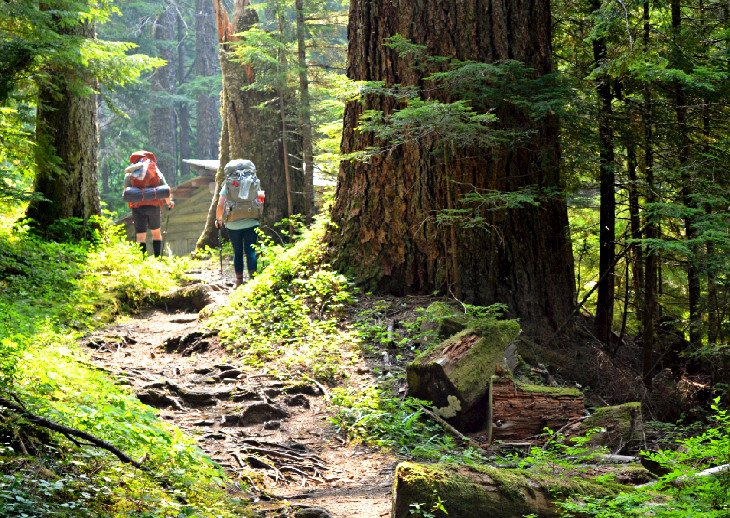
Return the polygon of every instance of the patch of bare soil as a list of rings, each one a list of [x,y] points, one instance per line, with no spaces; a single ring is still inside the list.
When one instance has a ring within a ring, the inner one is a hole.
[[[91,361],[131,387],[140,400],[158,409],[160,417],[184,430],[237,481],[237,488],[249,487],[246,497],[254,501],[261,516],[271,517],[298,516],[349,518],[376,518],[390,516],[390,494],[397,458],[366,447],[348,444],[328,420],[327,388],[310,382],[282,383],[262,373],[240,365],[220,345],[216,336],[200,327],[197,313],[154,310],[112,326],[87,338],[84,344],[92,349]],[[213,298],[223,301],[230,286],[221,283],[212,287]]]

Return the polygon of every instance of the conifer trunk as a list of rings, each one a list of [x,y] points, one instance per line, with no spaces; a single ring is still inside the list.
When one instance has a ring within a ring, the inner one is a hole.
[[[698,255],[699,247],[693,242],[697,236],[694,216],[689,215],[684,218],[686,240],[690,242],[689,247],[691,252],[688,256],[687,261],[689,328],[689,342],[695,348],[701,346],[702,334],[702,316],[700,306],[701,287],[700,282],[700,270],[697,265],[700,259]],[[689,208],[694,208],[696,204],[693,199],[692,176],[688,169],[690,158],[690,143],[688,125],[688,112],[686,94],[684,87],[679,81],[674,84],[674,100],[677,123],[677,142],[679,146],[679,165],[682,184],[681,191],[683,204]],[[679,0],[671,0],[672,31],[675,49],[672,54],[672,68],[682,68],[682,59],[679,49],[682,43],[682,35],[681,6]]]
[[[642,321],[643,361],[643,381],[646,386],[650,387],[654,372],[654,354],[657,338],[659,269],[657,252],[650,243],[646,248],[645,258]],[[651,85],[646,85],[642,117],[644,133],[644,161],[646,188],[645,200],[647,204],[655,203],[657,199],[654,172],[653,102],[652,98]],[[645,217],[645,226],[644,237],[648,240],[658,239],[659,235],[658,226],[652,214]],[[650,42],[650,8],[649,1],[645,0],[643,4],[644,37],[644,45],[647,50]]]
[[[611,338],[615,295],[615,214],[616,210],[615,189],[614,140],[612,105],[613,97],[609,75],[601,74],[596,80],[596,89],[599,101],[598,128],[600,164],[599,257],[599,273],[595,329],[596,337],[607,345]],[[593,42],[594,67],[601,67],[606,59],[606,43],[604,37],[596,37]],[[600,1],[591,0],[591,6],[594,11],[600,10]]]
[[[565,200],[561,194],[543,195],[538,206],[483,213],[486,225],[480,228],[449,228],[436,222],[436,214],[474,188],[514,191],[530,186],[542,191],[561,191],[557,121],[553,116],[537,123],[508,108],[496,110],[503,127],[535,130],[529,142],[503,149],[458,151],[444,164],[441,144],[427,140],[398,146],[366,163],[342,162],[332,217],[339,229],[328,236],[337,251],[336,265],[354,272],[361,283],[387,293],[459,293],[463,301],[479,304],[506,303],[513,315],[519,316],[527,333],[545,339],[568,320],[574,304],[574,277]],[[411,68],[391,49],[383,46],[383,39],[399,34],[428,48],[431,54],[488,62],[509,59],[521,60],[541,75],[552,71],[550,3],[542,0],[516,0],[508,4],[494,0],[447,1],[443,0],[353,0],[350,7],[348,73],[351,79],[410,85],[420,85],[424,74]],[[355,132],[363,109],[394,110],[392,101],[372,95],[362,105],[357,100],[346,103],[342,151],[348,154],[374,144],[372,135]]]
[[[314,198],[313,175],[314,171],[311,114],[309,83],[306,54],[306,41],[305,37],[306,29],[304,18],[303,0],[295,0],[296,16],[298,61],[300,93],[300,129],[302,136],[303,164],[304,198],[305,215],[307,224],[311,223],[314,211]]]
[[[36,176],[34,182],[34,190],[46,199],[30,202],[26,215],[33,220],[41,232],[57,220],[74,217],[86,220],[92,216],[100,214],[100,201],[98,189],[98,168],[97,159],[98,147],[97,100],[95,95],[79,96],[67,79],[78,74],[77,70],[51,69],[49,73],[53,83],[39,87],[36,120]],[[83,23],[76,26],[58,31],[85,37],[93,37],[95,32],[93,24]],[[89,77],[87,81],[90,87],[96,88],[95,81]]]
[[[255,81],[255,71],[250,65],[234,60],[232,42],[237,40],[236,34],[244,32],[258,22],[256,11],[250,8],[248,0],[236,0],[234,4],[233,21],[229,21],[227,11],[220,0],[215,0],[215,6],[220,47],[219,51],[223,83],[221,102],[223,124],[219,149],[220,164],[216,177],[216,192],[213,197],[205,227],[195,247],[215,244],[217,240],[214,224],[218,196],[223,180],[223,167],[229,160],[243,158],[253,160],[266,195],[262,225],[265,230],[271,230],[271,224],[291,214],[288,208],[288,193],[302,191],[302,181],[296,177],[291,177],[291,188],[287,188],[287,181],[285,177],[283,140],[288,135],[282,135],[281,119],[257,107],[262,103],[270,100],[268,93],[242,89]],[[302,196],[292,199],[292,213],[303,212]],[[289,150],[294,154],[300,152],[300,145],[290,142]]]
[[[644,263],[642,246],[638,243],[642,238],[642,230],[641,225],[639,183],[637,173],[637,146],[635,138],[634,127],[628,129],[628,136],[626,144],[627,156],[627,162],[626,162],[628,182],[627,191],[630,228],[630,234],[634,243],[630,245],[631,251],[632,272],[635,302],[638,304],[638,294],[643,291],[644,267]]]
[[[190,149],[190,111],[187,102],[184,101],[176,103],[176,107],[178,126],[178,137],[179,142],[177,155],[176,168],[179,172],[181,178],[186,178],[189,171],[189,165],[183,162],[183,158],[191,158]],[[186,81],[186,72],[185,59],[186,51],[184,43],[185,39],[185,24],[183,19],[178,13],[177,20],[177,89],[181,90]]]

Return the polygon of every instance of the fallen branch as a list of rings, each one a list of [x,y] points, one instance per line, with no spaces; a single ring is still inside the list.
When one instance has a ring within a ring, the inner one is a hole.
[[[449,432],[457,437],[465,443],[475,448],[484,449],[481,445],[469,437],[463,434],[458,430],[451,425],[442,418],[426,407],[422,405],[419,405],[424,412],[430,417],[436,421],[441,425]]]
[[[0,396],[0,406],[8,409],[18,414],[28,421],[38,426],[61,433],[69,439],[78,444],[75,439],[82,439],[86,441],[91,445],[107,450],[116,456],[121,461],[143,470],[141,462],[135,461],[113,445],[95,436],[80,430],[65,426],[40,416],[33,414],[18,404],[13,403]]]
[[[730,463],[709,468],[704,470],[690,475],[682,475],[671,482],[676,487],[680,487],[698,478],[709,477],[722,476],[730,472]],[[644,487],[651,486],[657,483],[659,481],[653,481],[636,487]]]

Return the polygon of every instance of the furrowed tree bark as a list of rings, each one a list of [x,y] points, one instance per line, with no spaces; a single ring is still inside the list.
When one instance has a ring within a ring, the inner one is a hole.
[[[33,219],[41,232],[58,219],[76,217],[85,220],[92,216],[100,214],[100,201],[98,189],[98,170],[97,159],[98,147],[97,100],[95,95],[80,96],[74,91],[73,82],[84,83],[93,88],[97,87],[94,80],[81,70],[57,69],[48,71],[53,83],[39,85],[36,124],[36,176],[34,182],[34,190],[46,199],[30,202],[26,215]],[[93,24],[83,23],[73,27],[58,31],[83,37],[93,38],[95,32]]]
[[[372,289],[393,294],[447,292],[460,293],[464,301],[477,304],[508,303],[512,314],[520,317],[526,333],[536,338],[548,336],[567,320],[575,303],[573,261],[568,232],[567,213],[559,170],[558,123],[554,116],[535,123],[509,107],[496,110],[502,127],[535,130],[529,141],[507,149],[458,151],[445,165],[438,143],[424,139],[417,143],[401,145],[373,158],[369,163],[342,162],[332,216],[339,229],[327,237],[337,252],[334,261],[340,269],[353,271],[360,282]],[[508,8],[503,2],[471,0],[456,3],[439,0],[353,0],[350,10],[348,61],[348,75],[351,79],[409,85],[421,85],[425,73],[416,71],[382,42],[396,33],[427,47],[431,54],[488,62],[510,59],[522,60],[539,74],[551,72],[550,2],[531,0],[512,1]],[[450,193],[456,201],[475,188],[514,191],[529,187],[553,193],[541,197],[539,206],[485,213],[486,228],[459,228],[451,229],[436,222],[436,214],[449,206]],[[355,131],[364,108],[392,112],[395,106],[392,100],[370,95],[363,104],[351,100],[345,108],[342,153],[351,153],[375,144],[372,135]]]
[[[175,185],[177,180],[176,153],[177,128],[175,112],[171,97],[175,90],[177,56],[175,50],[175,22],[177,17],[172,5],[166,4],[165,10],[157,16],[153,29],[153,36],[158,47],[158,56],[166,60],[168,64],[155,70],[151,80],[151,86],[156,98],[155,105],[150,114],[149,139],[148,148],[155,153],[159,167],[170,185]]]

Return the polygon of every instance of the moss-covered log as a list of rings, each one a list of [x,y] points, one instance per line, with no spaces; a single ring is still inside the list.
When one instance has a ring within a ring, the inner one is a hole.
[[[467,432],[483,429],[487,425],[488,413],[489,384],[497,365],[504,363],[505,351],[519,333],[519,325],[514,321],[494,321],[484,322],[479,330],[467,329],[425,352],[407,367],[408,392],[410,396],[433,401],[436,413],[458,429]]]
[[[619,405],[595,408],[590,416],[575,425],[567,428],[565,434],[571,436],[580,436],[597,429],[601,430],[591,435],[591,444],[595,446],[605,446],[611,451],[616,453],[624,450],[633,451],[640,449],[644,442],[644,424],[641,409],[641,404],[637,402],[630,402]]]
[[[523,470],[501,469],[483,465],[479,469],[440,464],[430,465],[403,463],[397,467],[393,491],[392,518],[404,518],[412,516],[414,506],[440,517],[445,514],[437,509],[439,501],[450,517],[467,518],[505,518],[520,517],[531,514],[541,517],[559,516],[559,511],[554,502],[575,495],[609,496],[618,492],[621,486],[595,483],[580,478],[543,475]]]

